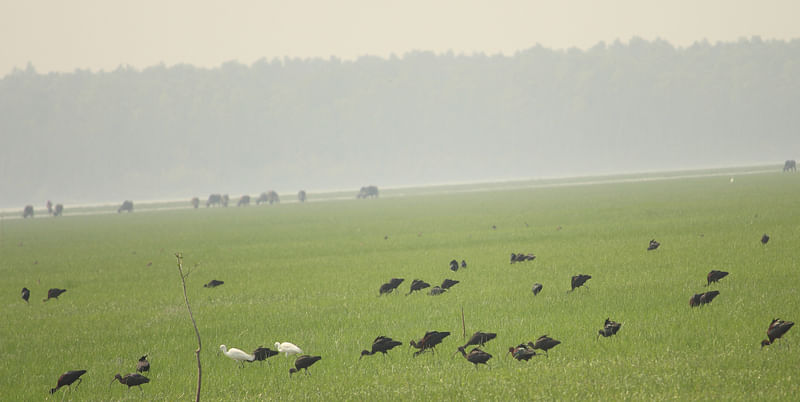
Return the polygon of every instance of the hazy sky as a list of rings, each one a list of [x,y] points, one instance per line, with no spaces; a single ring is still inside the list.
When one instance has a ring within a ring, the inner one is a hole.
[[[352,59],[362,55],[399,56],[411,50],[464,53],[482,52],[510,54],[537,44],[552,48],[590,47],[600,41],[628,40],[635,35],[649,40],[660,38],[682,47],[704,38],[711,42],[736,40],[757,35],[765,39],[800,39],[800,0],[569,0],[561,1],[377,0],[281,1],[135,0],[0,0],[0,77],[31,62],[39,72],[72,71],[77,68],[112,71],[122,64],[140,68],[160,63],[172,65],[182,62],[211,68],[231,59],[248,64],[261,58],[314,57]]]

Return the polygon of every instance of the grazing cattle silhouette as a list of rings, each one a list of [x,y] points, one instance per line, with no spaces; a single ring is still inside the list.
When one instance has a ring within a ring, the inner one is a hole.
[[[772,344],[776,340],[782,337],[794,324],[793,322],[789,321],[785,321],[775,318],[777,319],[773,319],[767,330],[768,339],[761,342],[762,347]]]
[[[357,195],[357,199],[376,198],[378,198],[379,194],[378,188],[373,185],[369,185],[371,186],[366,186],[362,187]]]
[[[206,205],[207,208],[213,206],[222,206],[222,195],[220,194],[210,194],[207,200]]]
[[[198,197],[193,197],[191,200],[191,204],[194,209],[196,209],[200,206],[199,205],[200,202]]]
[[[63,208],[63,204],[56,204],[53,214],[54,217],[62,216],[64,207]]]
[[[259,205],[263,203],[267,203],[271,204],[280,202],[280,198],[278,194],[273,190],[268,191],[270,192],[261,193],[258,199],[256,200],[256,204]]]
[[[228,194],[223,194],[222,196],[221,203],[223,207],[227,208],[229,203],[229,201],[230,199]]]
[[[298,201],[302,203],[306,201],[307,195],[305,190],[300,190],[298,193]]]
[[[32,205],[26,205],[24,208],[23,214],[23,218],[27,218],[29,217],[33,218],[34,216],[34,209]]]
[[[787,172],[790,171],[795,172],[796,170],[796,161],[794,160],[786,160],[783,168],[783,172]]]
[[[118,213],[120,213],[124,211],[129,212],[127,213],[133,212],[133,202],[130,200],[125,200],[122,204],[118,209]]]
[[[249,206],[250,202],[250,196],[248,195],[243,195],[237,204],[237,206],[241,207],[242,206]]]
[[[713,282],[717,282],[721,279],[728,275],[730,273],[723,271],[713,270],[707,274],[707,285],[705,286],[711,285],[709,284]]]

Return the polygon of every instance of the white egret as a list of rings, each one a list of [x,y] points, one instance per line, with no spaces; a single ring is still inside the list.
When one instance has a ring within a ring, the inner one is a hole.
[[[255,356],[247,353],[237,348],[233,348],[229,349],[224,345],[220,345],[220,349],[224,355],[228,357],[233,360],[240,362],[243,366],[245,361],[252,362],[255,360]]]
[[[293,354],[291,355],[298,354],[302,354],[303,352],[299,347],[289,342],[285,342],[281,343],[276,341],[275,346],[279,353],[285,353],[285,355],[288,359],[288,355]]]

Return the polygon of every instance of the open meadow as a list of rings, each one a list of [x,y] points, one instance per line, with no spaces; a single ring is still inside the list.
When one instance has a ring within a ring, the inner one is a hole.
[[[800,395],[800,329],[792,330],[772,346],[759,347],[772,318],[800,321],[800,175],[778,173],[699,178],[458,192],[403,190],[404,196],[318,202],[310,192],[309,202],[243,207],[186,209],[112,214],[5,220],[0,222],[0,357],[0,400],[191,400],[196,386],[195,335],[185,307],[175,253],[182,252],[189,300],[202,337],[202,400],[488,400],[575,399],[788,400]],[[218,351],[221,344],[250,351],[259,346],[274,348],[276,342],[292,341],[308,354],[323,356],[308,372],[288,376],[293,357],[276,356],[241,367]],[[477,369],[455,351],[466,342],[462,334],[462,308],[467,337],[479,330],[499,334],[482,348],[494,358]],[[507,349],[546,334],[562,341],[559,346],[526,362],[513,359]],[[111,382],[115,375],[134,372],[137,359],[146,353],[152,366],[142,391]],[[452,332],[435,350],[414,358],[409,342],[432,330]],[[413,278],[436,285],[446,278],[461,281],[442,296],[428,296],[428,289],[406,296]],[[380,334],[404,342],[385,356],[358,356]],[[80,386],[48,394],[62,372],[87,369]],[[708,306],[689,308],[691,295],[717,289],[721,294]],[[617,336],[597,339],[606,317],[623,324]],[[379,297],[378,288],[393,277],[406,279],[394,293]],[[729,271],[730,275],[706,288],[706,276],[710,270]],[[586,286],[569,292],[572,275],[591,274]],[[511,253],[535,253],[536,260],[509,264]],[[59,299],[43,303],[48,288],[68,289]],[[469,266],[454,273],[448,267],[451,259],[465,260]],[[19,296],[23,286],[32,290],[28,305]],[[214,278],[226,283],[213,289],[202,286]],[[656,251],[646,251],[651,238],[662,243]],[[544,286],[536,297],[530,288],[537,282]],[[759,241],[766,232],[772,239],[765,245]]]

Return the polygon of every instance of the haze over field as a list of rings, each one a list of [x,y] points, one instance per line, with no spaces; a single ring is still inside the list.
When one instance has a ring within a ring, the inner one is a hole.
[[[46,199],[64,203],[202,197],[211,192],[254,195],[272,189],[285,192],[358,187],[368,184],[387,186],[771,163],[800,157],[800,116],[800,26],[792,20],[800,11],[796,2],[653,2],[643,1],[501,2],[492,6],[445,2],[379,6],[356,0],[341,2],[297,2],[287,6],[271,2],[204,2],[135,3],[81,1],[67,3],[33,2],[0,4],[0,124],[0,209],[31,204],[41,207]]]

